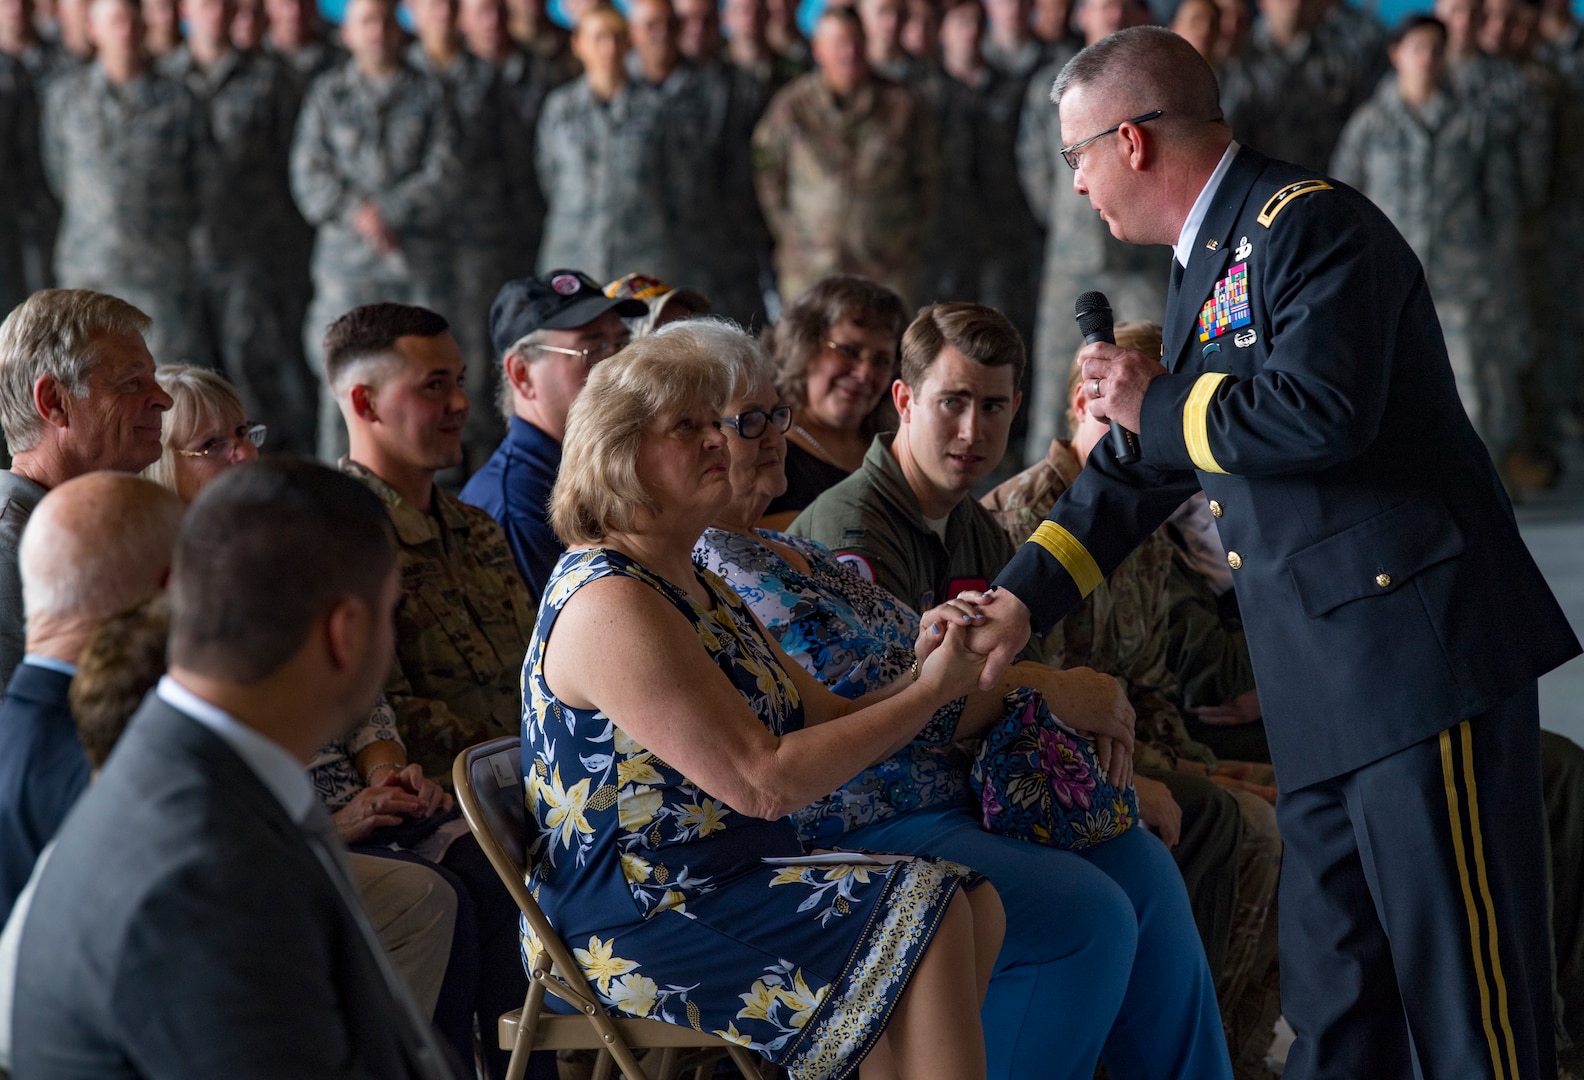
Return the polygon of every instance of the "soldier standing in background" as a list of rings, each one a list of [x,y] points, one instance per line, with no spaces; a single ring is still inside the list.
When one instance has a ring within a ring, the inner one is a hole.
[[[301,224],[288,184],[288,161],[299,101],[294,79],[285,65],[259,52],[243,52],[230,45],[231,0],[181,0],[188,40],[158,63],[161,73],[184,82],[204,109],[215,149],[192,239],[197,338],[190,360],[222,370],[240,393],[249,417],[267,418],[277,446],[292,453],[312,454],[315,390],[303,358],[290,232]]]
[[[267,27],[266,50],[286,61],[299,78],[299,89],[304,92],[313,81],[346,59],[346,51],[328,37],[314,0],[264,0]]]
[[[692,166],[678,139],[677,125],[667,122],[661,94],[643,80],[629,80],[624,63],[628,45],[626,22],[615,9],[601,6],[585,14],[573,38],[573,51],[584,66],[584,76],[549,93],[537,132],[536,167],[548,209],[538,262],[542,274],[562,265],[582,268],[597,280],[611,280],[635,269],[674,282],[680,240],[678,232]]]
[[[985,228],[997,209],[986,197],[988,165],[982,146],[986,133],[986,99],[994,78],[983,59],[984,12],[977,0],[965,0],[947,11],[942,22],[940,41],[944,75],[937,116],[940,138],[941,184],[940,208],[925,246],[917,298],[922,304],[955,300],[980,301],[982,268],[991,246]]]
[[[1259,20],[1244,51],[1228,62],[1221,78],[1221,101],[1237,140],[1274,157],[1324,171],[1355,102],[1356,82],[1353,72],[1354,57],[1332,37],[1316,31],[1318,13],[1311,0],[1258,0]]]
[[[1031,28],[1032,0],[985,0],[987,28],[982,47],[986,63],[993,76],[984,98],[984,125],[980,144],[987,163],[982,170],[985,240],[985,252],[981,267],[979,302],[1000,309],[1010,319],[1031,352],[1034,340],[1041,260],[1045,241],[1044,225],[1031,210],[1018,178],[1017,142],[1031,78],[1042,66],[1069,58],[1077,47],[1071,43],[1052,45],[1035,36]],[[1019,409],[1013,420],[1013,446],[1022,441],[1031,410]],[[1026,366],[1021,391],[1030,401],[1032,366]]]
[[[183,31],[179,10],[179,0],[140,0],[140,8],[144,25],[144,51],[149,58],[156,61],[172,53],[181,44]]]
[[[908,299],[916,294],[922,249],[938,206],[940,178],[939,142],[930,110],[909,88],[873,76],[866,61],[863,26],[849,8],[829,8],[820,16],[813,41],[818,70],[789,84],[773,98],[753,137],[755,180],[761,208],[777,244],[775,255],[779,291],[783,303],[830,273],[866,275]]]
[[[95,63],[54,81],[44,107],[43,158],[48,177],[63,209],[55,253],[56,274],[62,286],[107,292],[147,312],[154,321],[146,339],[157,363],[186,361],[193,352],[190,232],[196,222],[210,157],[210,143],[202,107],[184,84],[153,71],[143,55],[141,18],[135,0],[92,0],[89,10],[90,33],[98,54]]]
[[[768,17],[764,0],[724,0],[721,9],[721,17],[726,33],[726,60],[737,69],[751,75],[765,91],[766,99],[809,68],[806,61],[794,61],[773,49],[768,38]]]
[[[1503,146],[1490,147],[1491,125],[1483,110],[1466,106],[1452,95],[1445,82],[1445,26],[1431,16],[1412,16],[1394,33],[1388,54],[1395,73],[1348,122],[1329,168],[1331,174],[1365,194],[1386,213],[1423,263],[1463,406],[1496,461],[1501,461],[1517,431],[1517,368],[1503,359],[1522,303],[1517,241],[1522,205],[1512,159]]]
[[[1132,245],[1117,240],[1083,195],[1074,190],[1069,169],[1062,159],[1059,115],[1050,103],[1050,91],[1065,61],[1060,57],[1035,73],[1028,85],[1017,146],[1018,174],[1030,209],[1047,230],[1033,355],[1032,392],[1024,457],[1030,465],[1042,459],[1053,438],[1066,435],[1067,381],[1072,356],[1083,343],[1072,313],[1077,296],[1098,289],[1107,295],[1119,321],[1160,319],[1163,315],[1169,271],[1169,253],[1160,247]],[[1145,18],[1139,0],[1081,0],[1075,15],[1089,45]]]
[[[234,6],[229,34],[233,47],[244,52],[263,49],[267,26],[267,19],[263,0],[237,0]]]
[[[544,0],[507,0],[508,22],[508,33],[517,44],[548,66],[551,86],[559,85],[576,77],[581,67],[570,47],[570,32],[549,18]]]
[[[488,334],[488,308],[497,290],[512,274],[512,209],[509,178],[532,171],[531,145],[507,109],[496,66],[467,50],[458,27],[458,0],[405,0],[419,38],[407,48],[407,64],[441,82],[457,125],[459,144],[458,172],[467,193],[448,207],[444,223],[449,271],[434,307],[445,315],[466,362],[464,383],[471,407],[462,439],[468,472],[482,464],[504,434],[504,426],[493,406],[496,365]]]
[[[0,202],[0,312],[8,313],[31,293],[27,270],[26,248],[30,223],[54,212],[44,179],[39,146],[39,112],[31,81],[21,61],[0,52],[0,190],[8,193]]]
[[[37,158],[39,114],[49,86],[54,79],[79,67],[83,60],[65,48],[59,40],[40,35],[33,0],[0,0],[0,52],[20,62],[31,82],[34,117],[31,153]],[[52,287],[55,282],[53,265],[54,247],[59,220],[59,209],[49,194],[46,184],[38,189],[43,198],[35,198],[31,206],[19,205],[24,280],[26,293]],[[24,135],[15,145],[19,154],[26,155],[29,137]]]
[[[303,332],[310,365],[322,375],[322,334],[333,318],[350,308],[378,301],[434,303],[444,295],[446,258],[445,224],[456,191],[459,144],[455,122],[439,82],[401,62],[402,41],[392,0],[350,0],[341,32],[352,59],[314,82],[303,107],[291,155],[291,191],[305,219],[317,229],[312,265],[314,295]],[[346,436],[333,394],[321,386],[317,444],[321,458],[334,462],[345,452]]]
[[[689,228],[689,246],[697,253],[681,268],[687,285],[696,287],[711,299],[713,310],[749,328],[763,328],[766,318],[762,277],[769,266],[770,238],[753,189],[751,135],[770,98],[768,89],[755,74],[723,60],[724,43],[716,0],[674,0],[677,49],[693,71],[699,122],[699,190],[690,207],[694,224]]]
[[[509,220],[508,261],[513,278],[529,274],[534,266],[543,228],[545,208],[533,165],[533,146],[546,94],[562,82],[565,69],[518,44],[508,31],[509,15],[506,0],[459,0],[458,25],[469,53],[488,61],[499,75],[506,113],[506,132],[502,139],[521,142],[522,149],[513,153],[513,161],[521,154],[521,168],[514,164],[507,169],[507,192],[512,207]]]

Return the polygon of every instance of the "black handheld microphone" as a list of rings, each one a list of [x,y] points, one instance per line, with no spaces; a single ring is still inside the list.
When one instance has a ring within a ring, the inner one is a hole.
[[[1115,345],[1114,330],[1114,316],[1107,297],[1100,291],[1091,291],[1080,295],[1075,303],[1075,317],[1086,344],[1101,342]],[[1110,424],[1109,440],[1118,463],[1129,465],[1136,463],[1140,455],[1137,435],[1112,420]]]

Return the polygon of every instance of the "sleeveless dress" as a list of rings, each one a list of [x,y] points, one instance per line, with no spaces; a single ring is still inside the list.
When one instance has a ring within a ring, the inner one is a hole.
[[[976,880],[956,862],[907,858],[888,864],[798,862],[804,851],[790,818],[767,821],[738,814],[629,737],[600,711],[571,708],[551,694],[543,674],[544,648],[562,608],[581,586],[607,576],[622,575],[653,587],[689,619],[706,651],[770,730],[781,735],[804,726],[800,696],[740,598],[711,573],[699,576],[714,601],[709,609],[617,551],[590,548],[563,554],[550,578],[524,665],[523,765],[528,815],[539,827],[530,840],[529,886],[608,1008],[707,1031],[760,1052],[801,1080],[850,1076],[880,1034],[957,888]],[[524,925],[524,952],[538,948]]]

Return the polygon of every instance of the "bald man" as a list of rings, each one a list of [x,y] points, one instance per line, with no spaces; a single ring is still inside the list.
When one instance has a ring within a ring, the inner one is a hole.
[[[1096,415],[1136,433],[1137,460],[1125,464],[1108,439],[993,585],[980,649],[1006,657],[1073,608],[1194,491],[1208,496],[1237,590],[1281,795],[1277,818],[1285,846],[1280,891],[1282,1006],[1298,1037],[1286,1062],[1287,1080],[1351,1077],[1545,1078],[1555,1076],[1536,679],[1581,649],[1523,542],[1494,466],[1462,408],[1422,266],[1388,219],[1360,193],[1302,167],[1272,160],[1231,140],[1212,69],[1187,41],[1159,27],[1132,27],[1087,47],[1065,67],[1053,90],[1070,181],[1120,241],[1172,245],[1161,356],[1095,343],[1082,349],[1083,378]]]
[[[11,676],[0,711],[0,916],[8,914],[41,851],[89,782],[90,768],[79,742],[66,696],[80,655],[90,636],[110,617],[140,603],[163,588],[184,505],[173,493],[151,481],[123,474],[98,471],[63,483],[41,501],[24,530],[19,556],[27,631],[24,659]]]

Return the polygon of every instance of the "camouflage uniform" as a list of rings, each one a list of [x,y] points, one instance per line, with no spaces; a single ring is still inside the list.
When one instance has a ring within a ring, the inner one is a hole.
[[[1222,106],[1237,141],[1269,155],[1323,172],[1360,93],[1353,53],[1337,34],[1312,31],[1303,34],[1287,49],[1271,40],[1263,22],[1256,25],[1244,53],[1231,59],[1221,77]]]
[[[1025,103],[1036,95],[1031,90],[1033,75],[1054,61],[1066,62],[1072,51],[1058,51],[1038,40],[1031,40],[1017,53],[1007,53],[987,36],[983,48],[984,59],[994,76],[985,93],[979,151],[985,160],[980,172],[983,238],[978,291],[979,301],[1006,313],[1030,349],[1034,341],[1039,280],[1045,240],[1043,224],[1031,209],[1020,182],[1017,145]],[[1023,421],[1014,420],[1015,428],[1027,423],[1028,410],[1020,410]],[[1025,370],[1025,394],[1033,370]],[[1042,86],[1046,107],[1051,86]]]
[[[1556,72],[1565,87],[1561,100],[1558,129],[1559,170],[1555,178],[1558,201],[1551,218],[1550,270],[1553,286],[1561,286],[1556,305],[1559,324],[1550,344],[1557,352],[1558,375],[1554,387],[1560,403],[1584,418],[1584,27],[1574,24],[1562,39],[1540,45],[1536,59]]]
[[[200,342],[193,359],[224,371],[241,395],[248,416],[269,422],[274,447],[293,453],[312,454],[316,387],[302,354],[301,315],[294,302],[306,283],[292,276],[307,271],[296,262],[292,233],[304,226],[288,189],[288,160],[299,101],[295,80],[279,62],[261,53],[228,52],[207,70],[200,67],[185,44],[158,61],[163,74],[184,81],[205,109],[216,152],[193,238],[194,294],[198,301]]]
[[[574,267],[603,282],[637,270],[674,282],[680,255],[680,221],[691,196],[693,164],[680,125],[667,115],[663,94],[643,82],[629,82],[609,103],[598,102],[584,77],[553,90],[546,99],[537,134],[536,167],[548,209],[538,260],[540,274],[559,267]]]
[[[684,125],[692,134],[696,188],[683,212],[677,283],[699,289],[711,300],[713,311],[749,327],[763,327],[766,318],[760,279],[762,267],[769,262],[770,238],[754,192],[751,151],[752,131],[768,103],[768,94],[757,79],[723,63],[686,66],[687,81],[668,108],[687,111],[693,118]]]
[[[305,96],[309,86],[321,76],[337,68],[347,61],[349,55],[341,46],[328,40],[321,40],[293,50],[278,49],[266,43],[264,50],[267,54],[284,63],[297,80],[300,93]]]
[[[31,225],[41,217],[51,216],[53,208],[44,180],[39,144],[39,112],[32,82],[22,62],[0,52],[0,190],[8,193],[0,203],[0,319],[30,294],[25,248]]]
[[[512,208],[508,225],[511,229],[510,248],[513,277],[533,274],[542,235],[546,210],[544,196],[539,186],[533,158],[538,126],[547,94],[564,81],[555,66],[534,53],[518,48],[498,68],[509,123],[513,125],[511,138],[521,141],[521,154],[525,160],[521,172],[508,177]]]
[[[1076,350],[1084,343],[1073,316],[1074,302],[1084,291],[1099,290],[1107,295],[1117,320],[1163,320],[1171,257],[1169,247],[1132,245],[1115,239],[1091,206],[1088,197],[1074,191],[1071,172],[1058,152],[1062,145],[1058,109],[1048,99],[1060,67],[1053,63],[1035,74],[1029,84],[1017,145],[1019,174],[1029,207],[1047,230],[1033,362],[1026,456],[1037,461],[1052,439],[1065,428],[1068,376]]]
[[[779,291],[784,303],[830,273],[865,274],[907,299],[915,296],[922,248],[938,204],[940,180],[939,144],[931,111],[913,92],[895,83],[876,79],[842,102],[826,88],[818,71],[794,81],[773,97],[753,136],[755,182],[760,204],[776,244],[775,258]]]
[[[1135,764],[1140,770],[1200,772],[1217,764],[1213,751],[1189,738],[1176,703],[1176,686],[1167,662],[1168,614],[1166,584],[1173,557],[1172,543],[1157,531],[1046,636],[1060,648],[1063,667],[1086,666],[1119,678],[1137,714]],[[1216,984],[1239,1076],[1261,1069],[1280,1007],[1275,990],[1276,945],[1275,920],[1270,918],[1279,874],[1282,846],[1272,806],[1250,791],[1230,790],[1238,804],[1243,827],[1239,851],[1238,902],[1229,949]],[[1082,467],[1068,444],[1053,440],[1046,458],[992,490],[982,501],[1016,543],[1023,543],[1041,523],[1059,496],[1075,481]]]
[[[947,79],[938,93],[936,119],[940,140],[941,181],[939,210],[924,245],[916,301],[922,304],[954,300],[981,301],[979,283],[981,267],[989,248],[986,226],[991,209],[984,196],[989,166],[982,144],[985,137],[987,96],[993,77],[983,70],[976,85],[967,85],[954,78]]]
[[[1524,320],[1513,315],[1523,307],[1517,238],[1522,208],[1520,185],[1501,120],[1485,109],[1467,106],[1451,94],[1440,94],[1421,110],[1406,105],[1392,79],[1348,122],[1329,170],[1378,204],[1413,248],[1424,265],[1464,406],[1497,461],[1512,447],[1518,431],[1517,378],[1522,358],[1528,355]]]
[[[344,457],[340,469],[367,485],[384,501],[396,531],[403,594],[396,610],[396,656],[384,690],[411,760],[421,764],[427,777],[449,788],[453,760],[461,750],[488,739],[518,732],[521,721],[520,675],[536,612],[517,571],[502,531],[485,512],[461,503],[436,486],[430,512],[418,511],[365,467]]]
[[[23,255],[28,293],[55,286],[54,249],[59,223],[59,208],[45,186],[40,189],[43,197],[23,217],[22,230]],[[31,79],[35,113],[35,130],[41,124],[40,112],[49,87],[59,77],[84,67],[83,62],[54,40],[40,38],[16,56]],[[36,155],[39,135],[33,138]]]
[[[59,79],[51,86],[44,108],[43,159],[49,179],[63,209],[55,253],[55,272],[62,287],[92,289],[118,296],[146,312],[153,321],[146,341],[157,363],[184,362],[193,356],[190,232],[197,220],[212,155],[202,106],[183,83],[150,70],[124,86],[113,86],[97,63]]]
[[[328,324],[351,308],[383,300],[437,308],[447,293],[445,219],[457,187],[458,134],[440,83],[404,64],[381,86],[368,81],[350,61],[313,83],[298,122],[291,158],[291,187],[300,211],[318,231],[312,259],[314,294],[304,330],[306,351],[314,371],[323,378],[322,338]],[[344,451],[347,436],[332,393],[321,386],[318,441],[320,457],[333,461]],[[399,248],[383,254],[353,229],[353,216],[364,202],[373,202],[386,224],[399,235]]]
[[[451,271],[448,293],[436,306],[448,319],[465,361],[465,387],[471,406],[464,433],[464,447],[475,468],[483,463],[505,435],[505,426],[495,402],[497,359],[488,332],[488,311],[496,293],[504,281],[530,273],[532,269],[513,248],[516,230],[512,216],[520,200],[513,197],[513,185],[532,171],[531,142],[508,105],[500,75],[494,65],[463,50],[446,70],[436,68],[416,41],[408,48],[408,64],[442,83],[457,121],[460,144],[460,196],[448,209],[445,221]]]

